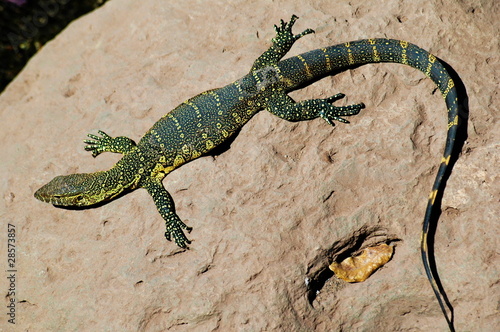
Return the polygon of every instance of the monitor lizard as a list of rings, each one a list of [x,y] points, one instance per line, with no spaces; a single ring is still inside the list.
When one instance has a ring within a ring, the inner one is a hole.
[[[155,123],[137,144],[128,137],[112,137],[101,131],[97,135],[89,134],[85,148],[95,157],[103,152],[122,153],[123,157],[109,170],[90,173],[58,176],[35,192],[35,197],[39,200],[61,206],[87,206],[110,200],[123,193],[139,188],[146,189],[166,223],[165,237],[169,240],[173,239],[179,247],[186,248],[190,242],[183,232],[191,230],[176,213],[173,199],[162,184],[163,178],[174,169],[209,152],[232,136],[259,111],[264,109],[279,117],[289,121],[301,121],[321,118],[331,125],[336,121],[350,123],[343,117],[357,114],[365,107],[363,103],[345,106],[335,106],[331,104],[345,96],[341,93],[322,99],[313,99],[295,102],[288,93],[338,71],[369,63],[390,62],[408,65],[421,71],[437,85],[446,103],[448,114],[447,137],[443,156],[429,197],[424,219],[421,240],[421,252],[426,273],[451,330],[454,326],[447,314],[428,259],[428,236],[431,212],[444,175],[448,167],[456,136],[458,124],[457,92],[453,81],[441,62],[433,55],[417,46],[405,41],[389,39],[364,39],[319,49],[281,60],[299,38],[315,32],[310,28],[295,36],[291,30],[298,16],[293,15],[290,21],[275,25],[276,36],[272,40],[272,46],[255,61],[249,73],[234,82],[223,87],[204,92],[182,103]]]

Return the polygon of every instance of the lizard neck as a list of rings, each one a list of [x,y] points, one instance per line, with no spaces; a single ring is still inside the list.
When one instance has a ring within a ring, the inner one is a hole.
[[[110,169],[106,171],[97,172],[88,174],[92,179],[90,182],[92,187],[100,187],[100,190],[89,190],[94,193],[88,196],[93,197],[91,204],[94,204],[103,201],[108,201],[119,195],[126,190],[132,190],[136,188],[140,177],[129,170],[131,168],[126,166],[127,164],[119,161],[117,164]]]
[[[141,178],[148,176],[152,173],[157,163],[158,155],[146,147],[138,147],[126,154],[116,163],[114,167],[109,170],[110,179],[113,179],[107,189],[114,190],[122,188],[122,191],[126,189],[134,190],[140,185]]]

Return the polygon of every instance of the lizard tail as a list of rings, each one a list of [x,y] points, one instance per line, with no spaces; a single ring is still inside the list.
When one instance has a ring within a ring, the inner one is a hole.
[[[297,78],[301,76],[306,77],[308,82],[341,70],[369,63],[389,62],[408,65],[421,71],[435,83],[441,92],[446,103],[448,115],[447,136],[443,156],[429,197],[424,219],[421,240],[421,251],[424,268],[430,283],[451,331],[454,331],[453,322],[453,312],[443,292],[441,292],[436,282],[436,273],[429,266],[428,235],[431,223],[431,218],[436,198],[442,190],[443,175],[447,172],[457,133],[458,123],[458,111],[457,92],[453,81],[441,62],[433,55],[421,48],[408,42],[390,39],[365,39],[346,43],[312,51],[284,60],[286,66],[292,66],[302,68],[297,71],[303,74],[287,78],[291,90],[306,83]],[[445,305],[445,301],[448,305],[451,312],[449,317]]]

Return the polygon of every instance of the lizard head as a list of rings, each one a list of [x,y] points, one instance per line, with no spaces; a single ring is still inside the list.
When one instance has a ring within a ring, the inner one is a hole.
[[[105,172],[97,172],[95,173],[81,173],[62,176],[58,176],[42,187],[35,192],[34,196],[41,201],[61,206],[89,206],[111,198],[123,191],[123,187],[119,186],[106,187],[108,177]]]

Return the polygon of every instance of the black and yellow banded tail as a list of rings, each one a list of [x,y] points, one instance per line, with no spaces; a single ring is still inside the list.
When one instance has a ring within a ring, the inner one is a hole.
[[[280,64],[280,69],[286,81],[290,84],[289,89],[292,90],[309,82],[344,69],[370,63],[388,62],[408,65],[421,71],[435,83],[441,92],[445,100],[448,111],[447,137],[443,155],[429,198],[423,224],[421,243],[421,250],[424,267],[429,280],[450,328],[453,332],[453,317],[449,318],[445,308],[444,297],[440,292],[436,283],[434,274],[429,266],[428,235],[433,207],[444,175],[447,171],[457,132],[458,124],[458,114],[457,93],[454,82],[440,61],[433,55],[418,46],[405,41],[389,39],[366,39],[315,50],[284,60]]]

